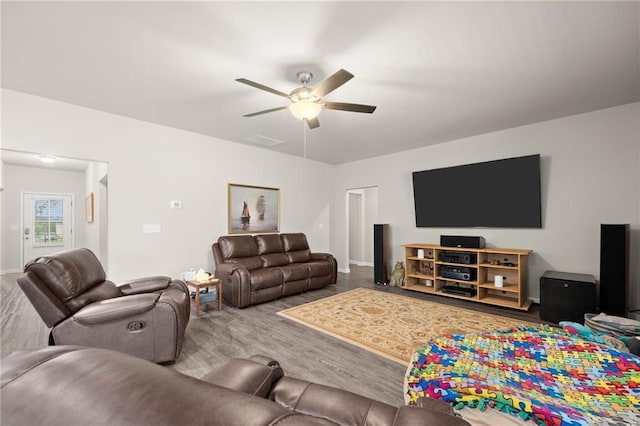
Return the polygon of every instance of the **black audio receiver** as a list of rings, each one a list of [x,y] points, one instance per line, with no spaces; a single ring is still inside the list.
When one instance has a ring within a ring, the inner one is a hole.
[[[463,296],[468,297],[472,297],[476,295],[476,290],[471,288],[467,288],[454,286],[445,286],[442,288],[442,292],[445,293]]]
[[[476,279],[477,274],[476,269],[467,267],[457,266],[450,266],[444,265],[440,267],[440,275],[445,278],[449,278],[459,280],[468,281],[472,281]]]
[[[476,263],[477,258],[475,253],[466,252],[448,251],[444,251],[440,253],[440,261],[451,263],[466,264],[472,264]]]

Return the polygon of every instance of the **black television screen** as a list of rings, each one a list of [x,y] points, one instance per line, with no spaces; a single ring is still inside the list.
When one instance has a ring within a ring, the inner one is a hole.
[[[416,227],[488,227],[511,228],[541,228],[540,154],[430,170],[413,172],[413,181]]]

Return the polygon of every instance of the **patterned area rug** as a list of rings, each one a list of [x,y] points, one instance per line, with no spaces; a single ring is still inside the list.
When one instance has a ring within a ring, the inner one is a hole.
[[[450,306],[446,305],[364,288],[359,288],[279,312],[280,315],[368,350],[405,365],[409,362],[412,356],[426,341],[430,337],[443,334],[460,334],[486,332],[491,330],[512,328],[520,325],[537,326],[535,324],[509,318]]]

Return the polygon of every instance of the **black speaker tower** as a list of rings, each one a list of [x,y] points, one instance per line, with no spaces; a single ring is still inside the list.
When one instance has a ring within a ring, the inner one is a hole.
[[[374,224],[374,283],[385,285],[389,282],[387,269],[388,259],[387,259],[390,254],[390,250],[388,249],[389,241],[388,243],[389,235],[389,224]]]
[[[601,224],[600,276],[600,311],[606,314],[617,316],[626,317],[628,313],[629,262],[630,228],[630,224]]]

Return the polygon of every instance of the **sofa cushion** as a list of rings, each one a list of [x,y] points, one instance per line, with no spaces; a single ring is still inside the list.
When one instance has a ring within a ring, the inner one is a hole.
[[[256,235],[255,238],[257,244],[258,250],[258,254],[263,255],[263,254],[278,253],[284,253],[284,249],[280,235],[276,234],[264,234],[262,235]]]
[[[290,262],[290,260],[286,253],[271,253],[269,254],[265,254],[261,256],[263,267],[267,268],[270,267],[274,267],[288,265]]]
[[[286,265],[290,263],[289,257],[284,252],[283,244],[279,234],[264,234],[262,235],[256,235],[255,238],[258,248],[258,252],[261,256],[264,268]]]
[[[309,250],[308,242],[304,233],[282,233],[281,238],[283,243],[284,251],[288,252],[293,251],[305,250]]]
[[[305,234],[301,233],[295,233],[293,234],[281,234],[282,239],[285,252],[287,253],[288,258],[291,263],[302,263],[310,260],[310,252],[307,240]]]
[[[289,252],[287,254],[288,258],[291,263],[303,263],[309,261],[310,257],[310,253],[309,250],[299,250],[301,251],[297,251]]]
[[[281,286],[284,281],[283,272],[278,268],[263,268],[261,269],[253,270],[250,275],[250,282],[252,291],[254,291],[266,288]]]
[[[218,243],[222,257],[226,263],[231,263],[244,265],[249,270],[253,270],[264,267],[262,260],[258,255],[258,246],[253,236],[247,235],[245,236],[226,236],[218,238]]]
[[[247,235],[245,236],[225,236],[218,239],[220,249],[223,259],[240,258],[258,256],[258,246],[253,236]]]
[[[304,264],[309,270],[309,277],[317,277],[331,275],[332,271],[332,266],[329,262],[323,261],[311,261]]]
[[[253,257],[235,258],[227,259],[225,263],[240,264],[245,266],[248,270],[252,271],[263,267],[263,260],[258,256]]]
[[[283,271],[284,282],[288,282],[304,280],[309,277],[309,269],[306,264],[301,264],[293,263],[286,266],[279,268]]]

